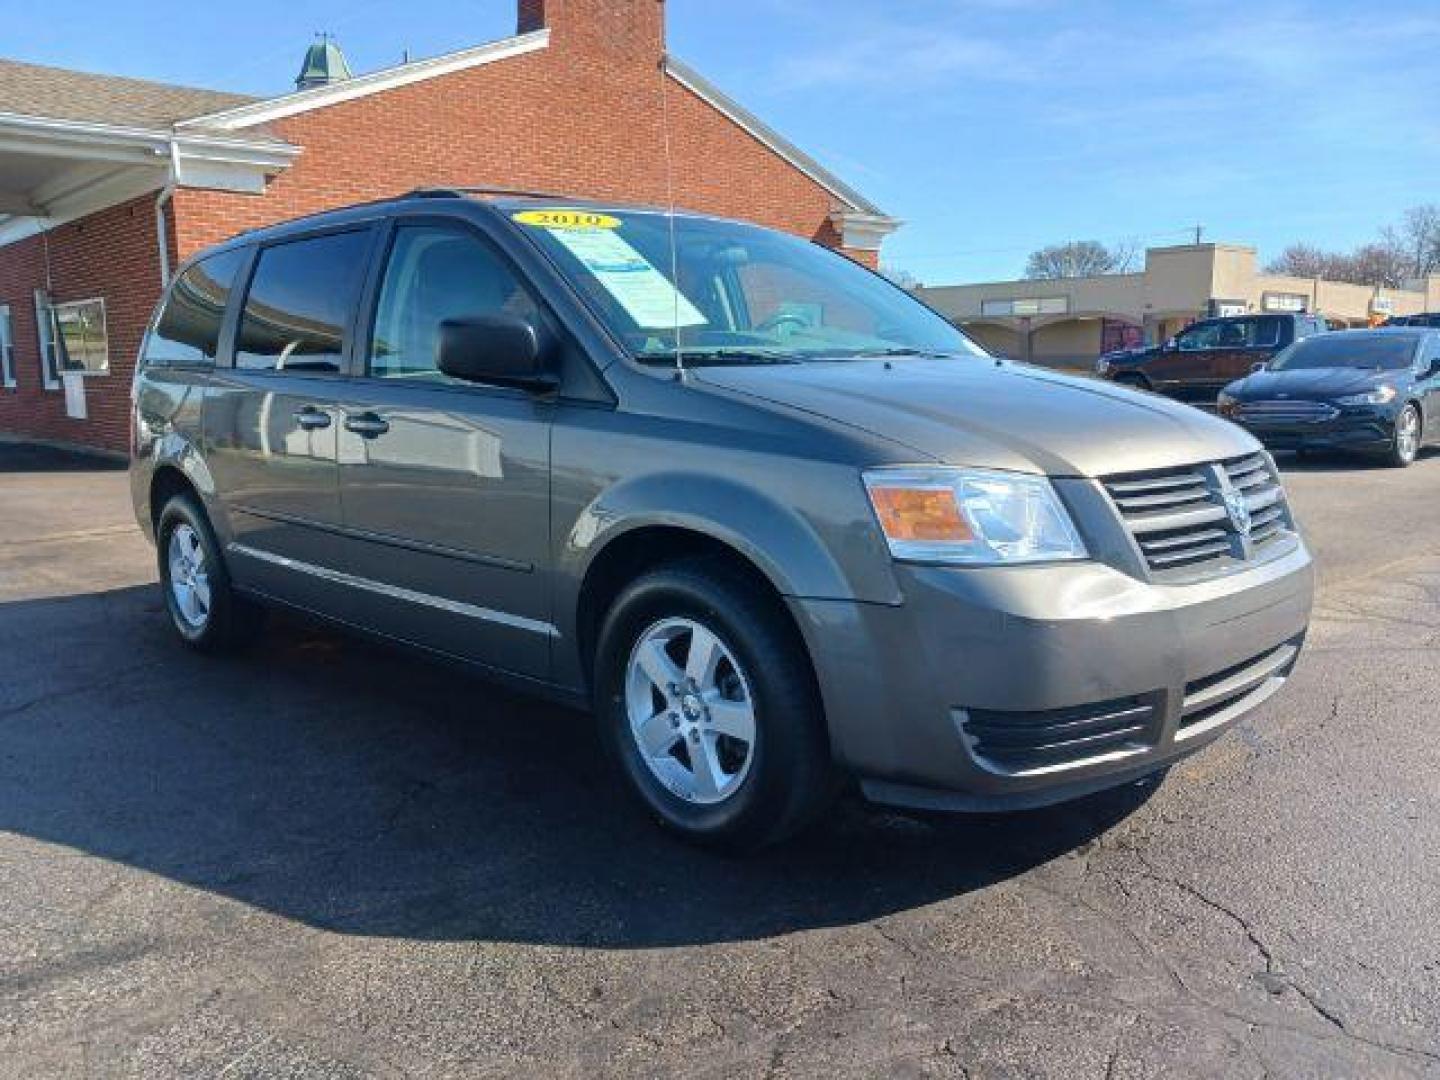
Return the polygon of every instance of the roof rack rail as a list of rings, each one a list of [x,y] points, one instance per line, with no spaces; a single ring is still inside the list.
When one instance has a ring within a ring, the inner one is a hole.
[[[442,185],[419,187],[409,192],[405,197],[414,198],[455,198],[470,195],[488,195],[553,199],[575,199],[576,195],[539,190],[531,190],[500,186],[478,185],[467,185],[461,186]]]

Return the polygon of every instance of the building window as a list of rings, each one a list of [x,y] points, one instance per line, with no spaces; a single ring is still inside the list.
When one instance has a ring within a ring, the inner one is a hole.
[[[5,388],[15,388],[14,365],[13,325],[9,305],[0,305],[0,384]]]
[[[177,279],[166,300],[162,313],[147,338],[143,355],[146,366],[193,366],[210,367],[215,364],[226,307],[239,269],[245,257],[244,249],[233,249],[205,259],[191,266]]]
[[[77,372],[89,375],[109,375],[108,339],[104,301],[100,298],[52,305],[61,372]]]
[[[57,353],[57,340],[53,308],[45,290],[37,289],[34,294],[34,302],[41,373],[43,387],[47,389],[57,389],[61,386]]]
[[[368,230],[336,233],[282,243],[262,249],[244,306],[235,361],[237,369],[287,371],[305,374],[336,374],[342,367],[347,326],[362,280],[371,235]]]
[[[1069,297],[1057,296],[1055,297],[998,299],[982,301],[981,310],[983,316],[994,317],[1025,317],[1069,313]]]

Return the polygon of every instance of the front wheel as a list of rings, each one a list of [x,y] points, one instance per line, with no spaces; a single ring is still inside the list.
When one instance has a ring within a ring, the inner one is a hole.
[[[1392,467],[1403,468],[1412,464],[1418,455],[1421,438],[1421,425],[1419,413],[1414,404],[1406,404],[1398,415],[1395,422],[1391,446],[1386,456],[1388,462]]]
[[[740,851],[778,841],[804,828],[827,803],[833,791],[833,775],[818,694],[804,647],[780,602],[722,563],[695,559],[648,572],[623,591],[604,620],[596,656],[595,709],[603,739],[632,790],[663,825],[693,842]]]

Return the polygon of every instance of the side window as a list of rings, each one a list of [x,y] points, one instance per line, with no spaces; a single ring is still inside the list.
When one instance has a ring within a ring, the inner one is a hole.
[[[285,242],[261,250],[246,298],[236,346],[236,368],[325,374],[339,372],[343,363],[345,333],[363,276],[370,233],[364,230],[338,233]]]
[[[0,385],[6,388],[15,388],[14,365],[13,326],[9,305],[0,305]]]
[[[1246,337],[1245,346],[1250,347],[1274,347],[1278,345],[1280,340],[1281,328],[1280,320],[1276,318],[1261,318],[1252,320],[1246,320]]]
[[[400,226],[396,231],[379,297],[369,355],[369,375],[381,378],[406,378],[445,382],[453,381],[437,370],[440,324],[447,319],[500,314],[539,319],[539,307],[502,259],[480,238],[460,228],[425,223]]]
[[[237,274],[246,254],[245,249],[233,249],[204,259],[191,266],[176,280],[167,297],[160,316],[146,340],[143,362],[148,366],[213,366],[216,360],[224,315]]]
[[[1187,329],[1177,336],[1177,346],[1184,351],[1196,351],[1218,347],[1220,343],[1222,323],[1199,323]]]

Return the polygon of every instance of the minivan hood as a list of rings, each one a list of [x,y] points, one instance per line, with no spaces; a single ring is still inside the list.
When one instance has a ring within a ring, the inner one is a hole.
[[[1068,476],[1097,476],[1226,458],[1254,452],[1259,445],[1238,427],[1196,409],[1151,394],[1021,364],[987,359],[901,359],[701,368],[693,372],[698,381],[790,407],[878,435],[945,463]]]
[[[1308,399],[1326,399],[1354,393],[1362,393],[1382,383],[1401,383],[1408,378],[1407,372],[1399,370],[1381,370],[1346,367],[1300,369],[1289,371],[1264,371],[1255,373],[1237,383],[1231,392],[1239,391],[1239,397],[1258,399],[1280,395]]]

